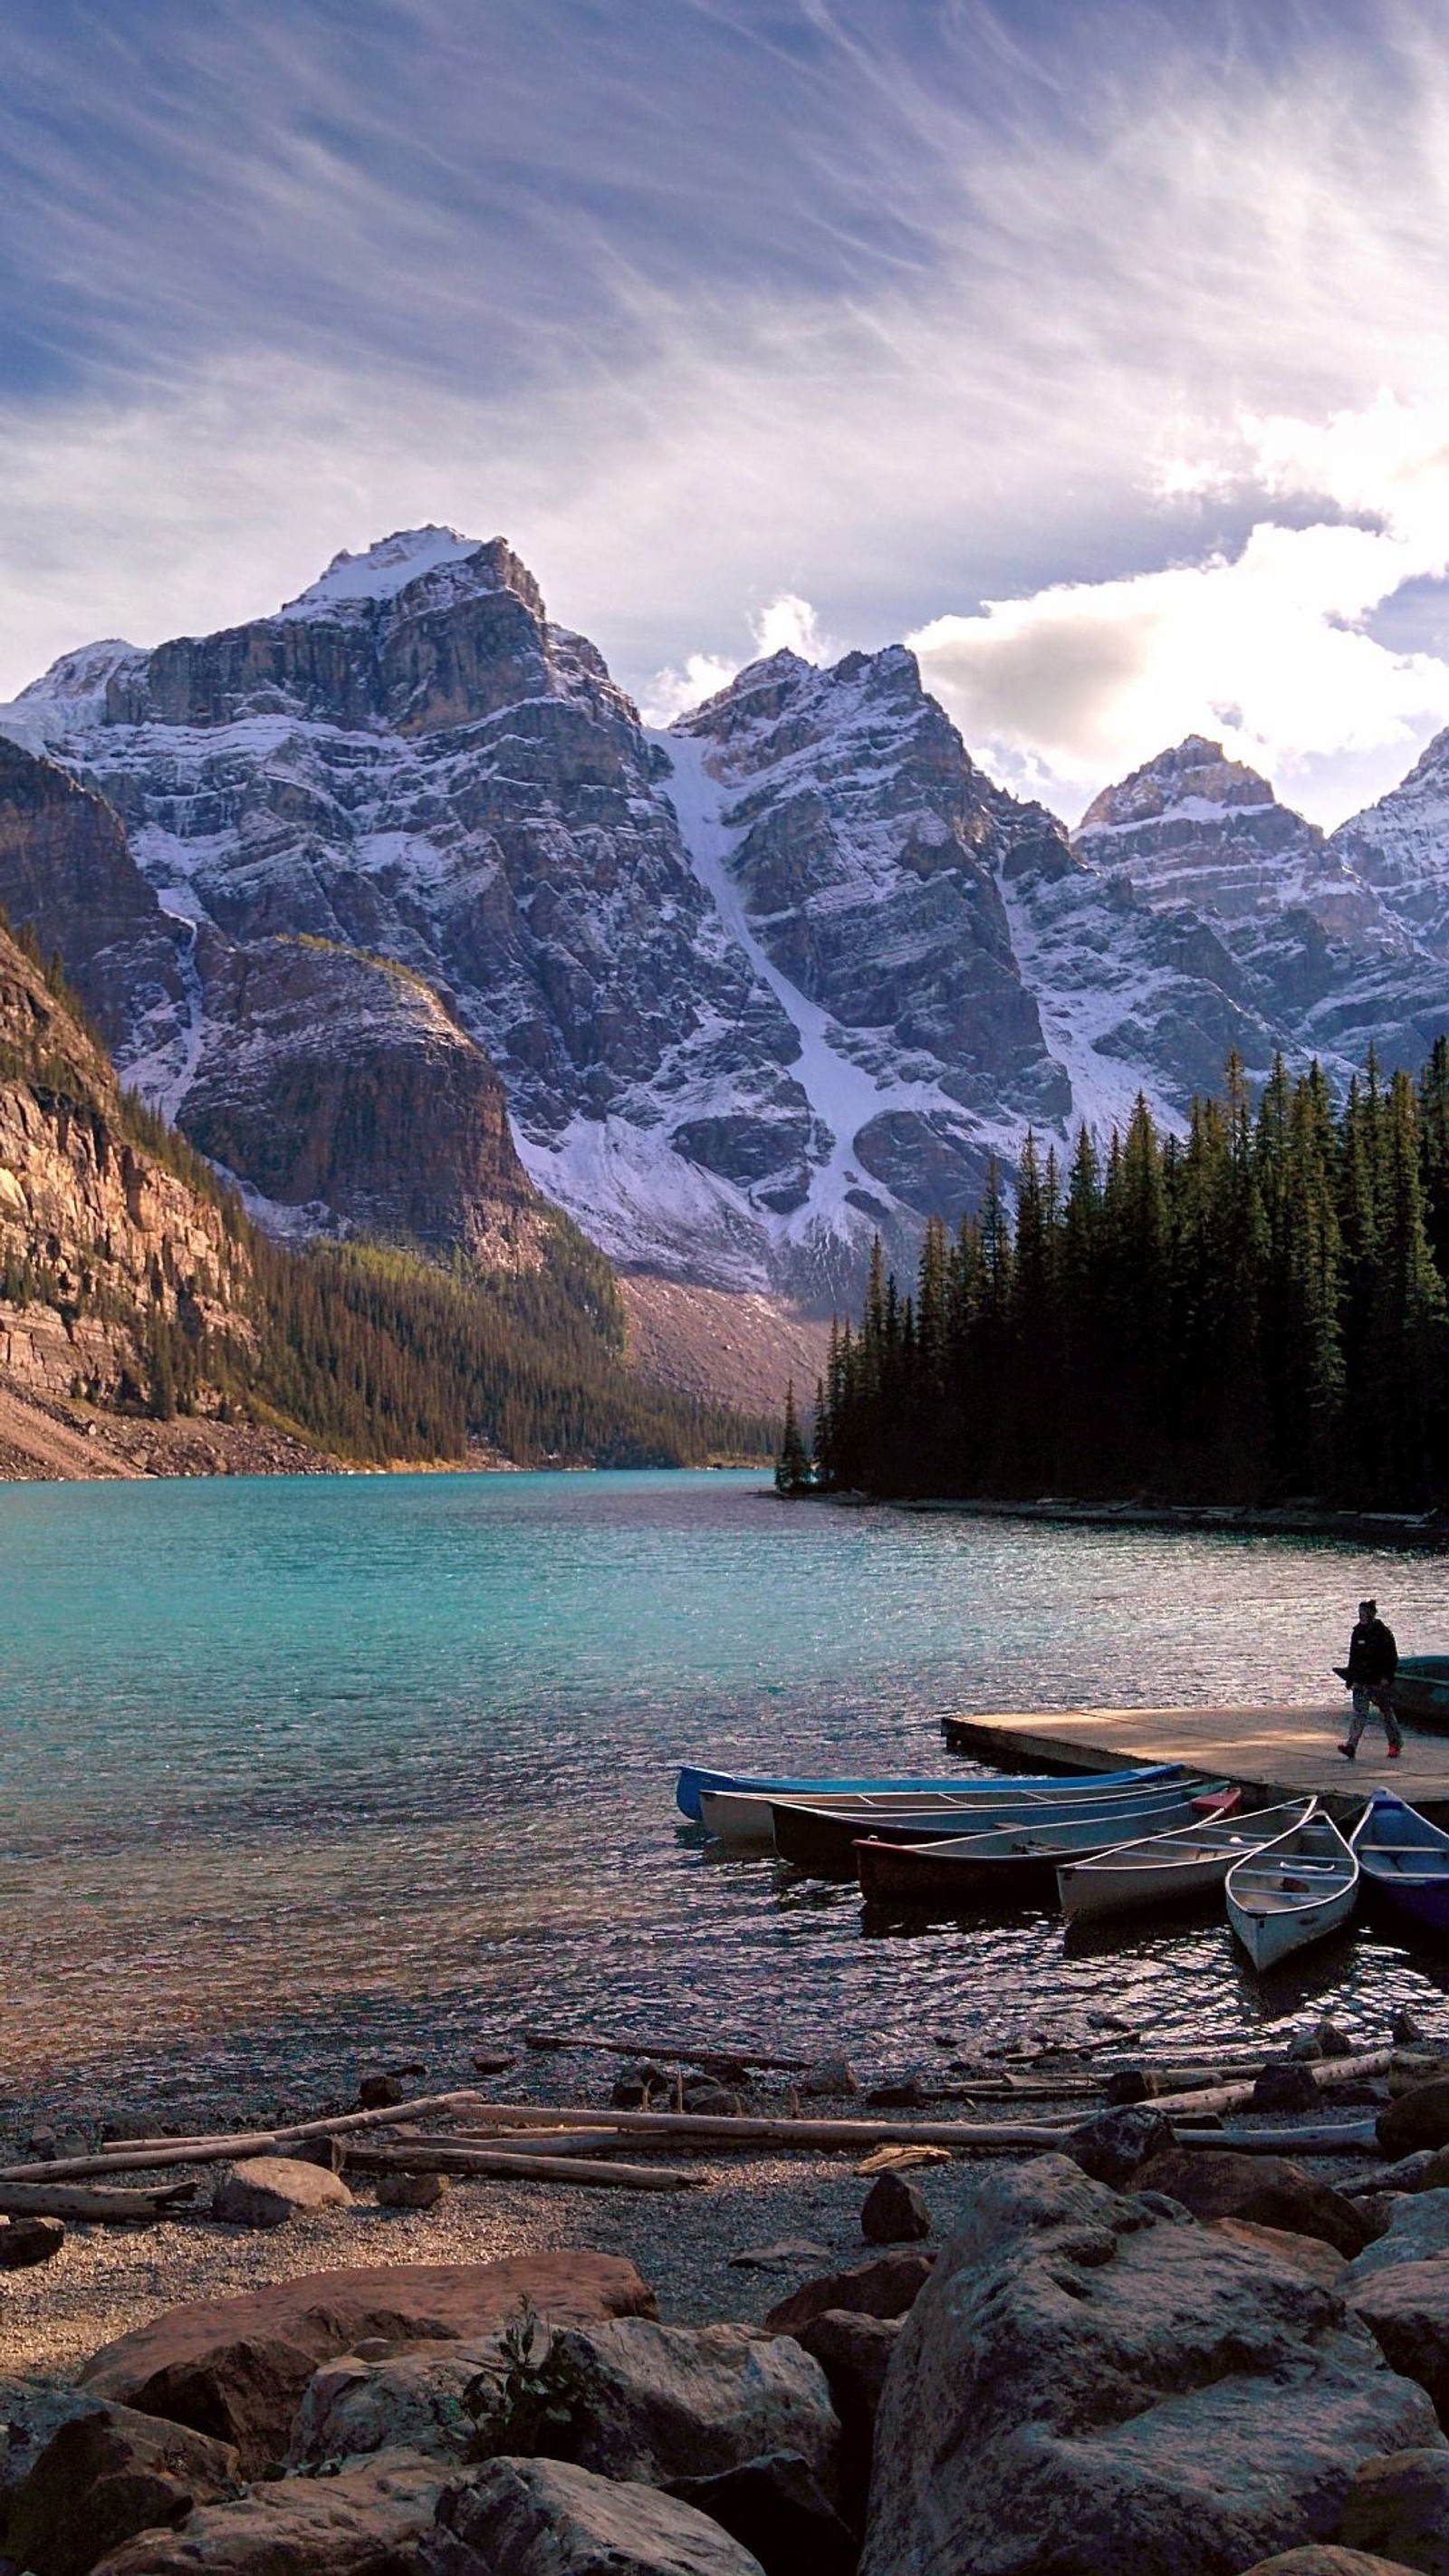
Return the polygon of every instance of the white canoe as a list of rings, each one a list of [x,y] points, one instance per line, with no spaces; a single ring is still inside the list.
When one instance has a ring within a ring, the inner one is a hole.
[[[963,1778],[946,1786],[883,1788],[878,1791],[767,1792],[762,1789],[707,1789],[700,1791],[699,1818],[709,1836],[731,1845],[770,1845],[774,1842],[773,1810],[781,1805],[817,1814],[844,1813],[870,1820],[904,1820],[919,1815],[926,1822],[942,1811],[983,1817],[994,1824],[1018,1813],[1069,1815],[1095,1804],[1128,1804],[1139,1798],[1151,1802],[1186,1776],[1179,1766],[1159,1766],[1137,1772],[1056,1779]]]
[[[1317,1810],[1316,1800],[1308,1818],[1230,1869],[1225,1882],[1228,1917],[1233,1931],[1260,1972],[1340,1927],[1352,1913],[1358,1893],[1360,1870],[1357,1856],[1329,1818]]]
[[[1308,1819],[1315,1802],[1308,1796],[1247,1815],[1201,1821],[1065,1864],[1056,1873],[1063,1916],[1075,1922],[1183,1902],[1220,1887],[1233,1865]]]

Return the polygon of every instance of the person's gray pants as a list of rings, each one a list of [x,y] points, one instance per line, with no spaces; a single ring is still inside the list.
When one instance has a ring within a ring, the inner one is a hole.
[[[1397,1719],[1392,1684],[1368,1686],[1358,1684],[1353,1686],[1352,1703],[1353,1712],[1348,1739],[1351,1746],[1357,1746],[1371,1717],[1376,1714],[1382,1718],[1389,1745],[1396,1749],[1401,1746],[1402,1738]]]

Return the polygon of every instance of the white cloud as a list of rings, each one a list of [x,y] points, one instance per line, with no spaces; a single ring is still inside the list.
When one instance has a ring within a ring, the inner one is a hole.
[[[715,654],[696,652],[689,654],[682,669],[666,668],[656,673],[640,699],[646,723],[662,727],[724,689],[748,660],[765,658],[785,649],[819,666],[839,657],[840,648],[822,630],[815,607],[794,593],[780,592],[753,620],[754,652],[735,662]]]
[[[1236,552],[1107,582],[1050,586],[1019,599],[988,602],[978,614],[938,616],[909,637],[927,678],[976,748],[1074,816],[1098,786],[1190,732],[1206,732],[1270,775],[1283,793],[1328,822],[1399,776],[1429,731],[1449,721],[1449,662],[1427,652],[1395,651],[1366,630],[1366,621],[1408,581],[1443,578],[1449,567],[1449,410],[1381,398],[1319,424],[1285,418],[1243,419],[1217,459],[1178,461],[1165,470],[1174,484],[1250,481],[1288,503],[1310,495],[1343,511],[1373,512],[1374,526],[1318,517],[1301,526],[1261,519]]]

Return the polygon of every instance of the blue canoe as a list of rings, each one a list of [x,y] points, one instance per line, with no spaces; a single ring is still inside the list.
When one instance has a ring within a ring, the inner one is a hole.
[[[706,1790],[738,1791],[803,1797],[850,1794],[881,1795],[930,1792],[964,1796],[1048,1790],[1062,1791],[1144,1783],[1156,1778],[1178,1776],[1182,1765],[1162,1764],[1097,1774],[990,1775],[983,1778],[958,1772],[945,1778],[788,1777],[781,1775],[736,1774],[693,1766],[680,1766],[675,1797],[680,1811],[691,1823],[701,1821],[701,1797]]]
[[[1394,1913],[1441,1938],[1449,1934],[1449,1835],[1392,1791],[1378,1787],[1350,1841],[1359,1861],[1364,1887]]]

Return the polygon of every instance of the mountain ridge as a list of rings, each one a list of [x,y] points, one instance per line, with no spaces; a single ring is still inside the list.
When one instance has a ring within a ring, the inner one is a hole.
[[[902,1258],[931,1214],[958,1216],[1028,1125],[1066,1141],[1077,1123],[1124,1124],[1138,1091],[1170,1122],[1237,1051],[1253,1076],[1317,1053],[1340,1080],[1373,1037],[1388,1061],[1419,1061],[1443,1020],[1447,867],[1435,844],[1439,771],[1429,761],[1413,812],[1389,799],[1326,836],[1204,736],[1190,736],[1097,797],[1076,833],[987,777],[899,644],[818,667],[787,651],[751,664],[711,699],[651,736],[591,642],[550,620],[537,581],[506,542],[428,526],[343,556],[274,616],[147,650],[109,642],[64,657],[0,718],[102,794],[122,820],[132,880],[109,885],[119,932],[103,943],[55,883],[34,910],[42,939],[54,932],[130,1078],[219,1154],[273,1225],[342,1225],[388,1199],[363,1150],[329,1157],[303,1135],[312,1096],[353,1100],[337,1067],[350,1052],[357,1086],[416,1061],[424,1084],[379,1161],[421,1120],[435,1061],[354,979],[346,1010],[325,1006],[342,955],[409,970],[502,1085],[498,1145],[616,1261],[689,1284],[780,1297],[820,1312],[853,1299],[874,1233]],[[465,1118],[435,1159],[439,1239],[467,1232],[446,1177],[466,1160]],[[242,1001],[301,974],[302,948],[311,941],[316,1008],[286,990],[253,1011]],[[17,888],[0,840],[0,897]]]

